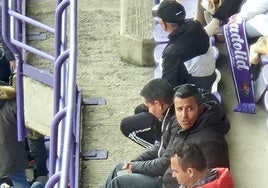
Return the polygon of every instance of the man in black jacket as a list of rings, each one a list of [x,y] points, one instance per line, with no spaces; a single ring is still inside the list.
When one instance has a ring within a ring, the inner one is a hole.
[[[195,143],[200,147],[204,154],[207,162],[208,168],[223,167],[229,167],[228,146],[224,135],[229,131],[230,127],[230,123],[225,114],[222,110],[219,104],[212,100],[208,100],[204,102],[203,98],[199,91],[195,86],[188,84],[183,85],[179,86],[175,93],[174,100],[175,112],[177,121],[173,122],[180,128],[176,135],[174,139],[173,147],[174,147],[183,143]],[[172,173],[170,167],[166,172],[164,179],[165,184],[166,188],[172,188],[179,187],[176,181],[172,177]]]
[[[196,86],[189,84],[184,84],[175,88],[174,103],[175,112],[177,120],[174,120],[174,116],[167,116],[163,119],[162,130],[163,129],[160,147],[154,147],[137,158],[128,163],[122,163],[116,166],[116,167],[109,176],[104,187],[107,188],[123,188],[142,187],[153,188],[162,187],[162,181],[169,188],[173,188],[178,186],[176,180],[172,177],[172,173],[166,162],[170,160],[166,157],[170,157],[172,148],[176,145],[184,143],[195,143],[203,150],[209,168],[218,167],[229,167],[228,150],[228,146],[224,136],[230,130],[230,124],[225,114],[218,103],[209,92],[201,92]],[[168,110],[167,105],[160,105],[164,103],[158,98],[153,97],[157,91],[165,93],[168,91],[158,84],[152,87],[150,83],[142,90],[141,94],[145,99],[145,105],[149,108],[149,112],[160,118],[159,114],[170,114],[173,107]],[[126,175],[122,175],[122,169],[125,169]],[[165,113],[160,113],[162,107]]]
[[[16,67],[15,58],[13,54],[4,41],[2,37],[2,0],[0,3],[0,29],[1,33],[0,38],[0,80],[5,82],[8,83],[9,83],[9,78],[13,72],[14,72]]]
[[[163,79],[153,79],[147,83],[141,91],[141,95],[144,99],[144,103],[148,108],[150,113],[162,121],[162,134],[161,143],[153,146],[151,149],[145,152],[132,161],[125,163],[121,163],[116,166],[108,177],[104,186],[106,188],[132,188],[143,187],[162,188],[162,182],[161,178],[164,174],[170,163],[170,156],[172,144],[176,133],[178,129],[177,125],[172,123],[175,119],[174,112],[173,99],[174,93],[173,89],[167,81]]]
[[[0,81],[0,141],[0,153],[1,151],[0,160],[0,185],[1,183],[1,178],[5,178],[7,177],[11,179],[14,187],[23,187],[27,188],[31,187],[28,184],[25,169],[27,166],[27,156],[26,152],[25,143],[17,141],[16,110],[15,89],[5,83]]]
[[[198,87],[211,91],[211,87],[216,78],[215,69],[215,64],[214,51],[209,42],[209,37],[201,24],[197,21],[185,20],[186,13],[184,7],[179,3],[174,0],[165,0],[158,6],[157,14],[159,22],[163,29],[169,33],[168,37],[169,41],[163,52],[162,56],[163,60],[162,65],[162,78],[167,80],[173,87],[183,84],[188,83],[194,84]]]

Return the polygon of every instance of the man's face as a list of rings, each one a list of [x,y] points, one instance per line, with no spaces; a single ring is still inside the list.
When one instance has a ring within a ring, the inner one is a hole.
[[[153,115],[159,119],[162,119],[163,117],[163,113],[162,109],[161,104],[159,101],[155,101],[152,103],[151,103],[144,101],[144,103],[148,108],[149,113],[153,114]]]
[[[178,157],[175,153],[175,156],[171,157],[171,165],[172,173],[172,177],[176,178],[176,179],[178,183],[178,184],[186,186],[189,185],[189,184],[191,177],[188,171],[183,171],[183,170],[179,162],[180,157]]]
[[[187,129],[191,128],[195,123],[203,111],[203,107],[199,106],[193,96],[186,98],[181,98],[175,97],[174,102],[176,116],[177,120],[180,125],[184,130]]]

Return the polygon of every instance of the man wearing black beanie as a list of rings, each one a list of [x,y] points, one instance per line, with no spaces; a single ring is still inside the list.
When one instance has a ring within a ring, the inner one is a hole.
[[[184,7],[176,1],[172,0],[164,0],[160,4],[156,13],[158,18],[158,20],[163,29],[169,33],[168,37],[169,41],[162,55],[163,60],[162,67],[163,69],[162,74],[162,78],[167,80],[173,87],[175,87],[181,84],[190,83],[195,85],[200,88],[206,89],[210,91],[212,85],[216,78],[215,71],[215,64],[214,51],[209,42],[209,37],[203,28],[203,27],[198,21],[188,20],[185,19],[186,13]]]

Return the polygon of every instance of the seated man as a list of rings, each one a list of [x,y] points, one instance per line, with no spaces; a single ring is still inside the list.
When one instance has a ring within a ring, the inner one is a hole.
[[[144,104],[149,110],[149,112],[162,121],[162,136],[161,143],[154,146],[149,150],[145,152],[132,161],[125,163],[121,163],[116,166],[108,177],[105,183],[104,188],[114,188],[118,187],[123,188],[151,187],[158,188],[162,188],[162,183],[161,178],[164,174],[170,163],[170,158],[171,148],[175,134],[179,127],[175,123],[172,128],[173,121],[175,120],[174,112],[173,99],[174,93],[173,89],[167,81],[163,79],[153,79],[147,83],[141,91],[141,95],[144,100]],[[121,173],[124,172],[124,175]]]
[[[162,56],[163,60],[162,65],[162,78],[167,80],[171,84],[173,88],[179,85],[187,83],[195,84],[197,87],[209,90],[210,91],[212,85],[216,78],[215,69],[215,64],[214,51],[209,42],[209,38],[203,27],[199,22],[190,20],[185,20],[185,15],[186,15],[184,7],[176,1],[164,0],[159,6],[158,11],[157,9],[158,20],[163,29],[169,33],[168,37],[169,39],[168,43],[163,52]]]
[[[214,51],[209,43],[209,38],[202,25],[196,21],[186,21],[185,18],[186,14],[183,6],[176,1],[164,0],[160,4],[156,13],[159,19],[159,22],[164,30],[166,30],[169,34],[169,41],[162,55],[163,60],[162,65],[163,70],[162,73],[162,78],[167,80],[173,88],[181,84],[190,83],[195,84],[197,87],[211,91],[212,85],[216,78],[215,69]],[[146,147],[150,147],[159,137],[160,133],[157,129],[159,123],[157,119],[156,119],[145,110],[142,110],[141,113],[135,113],[135,115],[124,118],[121,122],[120,128],[122,133],[126,136],[129,136],[132,140],[141,140],[147,142]],[[132,134],[135,133],[137,137],[133,139]]]
[[[212,100],[208,101],[204,101],[200,92],[195,86],[188,84],[180,85],[175,92],[174,100],[175,112],[177,121],[174,122],[179,128],[175,136],[173,146],[174,147],[183,143],[195,143],[200,147],[204,154],[209,168],[222,167],[229,167],[228,145],[224,136],[230,129],[230,124],[225,114],[218,103]],[[170,169],[168,169],[164,177],[164,183],[166,187],[173,187],[178,183],[172,178],[172,174]]]
[[[232,177],[228,168],[218,168],[208,169],[205,157],[202,151],[198,145],[193,143],[185,144],[180,145],[176,145],[172,153],[171,160],[172,177],[176,178],[178,183],[177,187],[180,188],[194,187],[199,188],[197,187],[208,188],[212,187],[215,188],[233,188],[234,186]]]
[[[27,166],[27,157],[25,143],[17,140],[16,114],[16,110],[15,89],[2,82],[0,84],[0,123],[1,121],[0,128],[0,153],[1,151],[0,160],[0,178],[6,178],[6,177],[10,178],[15,188],[16,187],[30,187],[27,181],[25,169]]]
[[[9,178],[12,182],[13,186],[16,188],[41,188],[45,187],[36,181],[34,185],[30,186],[30,184],[27,180],[26,173],[25,169],[28,167],[27,154],[25,143],[17,140],[17,125],[16,106],[15,89],[4,82],[0,81],[0,141],[0,185],[2,184],[1,179],[5,178]]]
[[[167,171],[164,179],[166,184],[174,186],[174,181],[165,162],[170,161],[165,157],[170,157],[171,151],[171,147],[184,142],[195,142],[204,150],[209,167],[216,167],[229,166],[228,153],[228,147],[226,142],[224,136],[229,130],[230,126],[229,122],[226,116],[222,111],[219,104],[214,100],[210,100],[207,97],[207,93],[202,94],[197,87],[189,84],[185,84],[178,87],[175,94],[174,103],[176,104],[175,109],[177,121],[174,121],[173,118],[168,121],[163,118],[163,125],[168,124],[165,129],[162,126],[163,133],[159,150],[160,154],[156,155],[157,151],[153,148],[130,163],[120,164],[115,168],[107,179],[105,187],[163,187],[158,183],[162,183],[163,171]],[[157,110],[159,110],[161,102],[157,102],[156,99],[149,103],[145,102],[148,107],[150,112],[156,115]],[[121,170],[122,168],[127,170],[127,175],[118,176],[117,172]],[[152,96],[152,90],[145,95]],[[158,87],[163,92],[163,88]],[[169,126],[171,122],[173,126]]]

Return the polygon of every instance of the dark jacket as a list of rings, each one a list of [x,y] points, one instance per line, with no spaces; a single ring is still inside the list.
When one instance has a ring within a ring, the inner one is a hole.
[[[138,157],[136,159],[132,160],[132,172],[135,173],[139,173],[155,177],[162,177],[164,174],[170,163],[170,157],[172,144],[174,140],[174,137],[179,128],[176,124],[172,123],[174,122],[176,118],[174,114],[174,105],[172,105],[167,112],[162,124],[162,136],[160,145],[156,145],[154,146],[149,150],[143,153]]]
[[[174,142],[174,146],[183,143],[195,143],[199,145],[202,150],[204,154],[209,168],[222,167],[229,167],[228,146],[224,135],[228,132],[230,128],[230,124],[228,119],[225,114],[222,110],[220,105],[214,101],[210,101],[205,103],[205,107],[204,111],[199,118],[192,128],[185,130],[180,129],[177,133]],[[179,187],[176,181],[172,177],[171,171],[169,167],[166,173],[164,179],[165,185],[166,183],[166,188],[170,188]],[[177,122],[173,122],[178,126],[179,126]]]
[[[184,25],[180,26],[171,33],[168,37],[169,41],[166,47],[163,52],[162,58],[163,58],[162,68],[163,68],[162,74],[162,78],[167,80],[174,87],[179,86],[177,85],[188,83],[192,83],[192,77],[201,77],[210,76],[215,72],[215,67],[214,50],[210,46],[209,41],[209,37],[205,31],[200,23],[195,21],[187,21]]]
[[[9,83],[10,78],[11,74],[10,64],[8,60],[6,58],[3,52],[3,50],[2,52],[0,48],[0,81],[5,81],[3,82]]]
[[[13,54],[4,41],[2,35],[2,0],[1,0],[0,7],[0,18],[1,16],[0,23],[0,29],[1,33],[0,38],[0,42],[3,47],[3,52],[4,50],[6,60],[8,61],[15,60],[15,58]]]
[[[24,142],[21,142],[17,141],[17,137],[16,116],[16,104],[15,99],[11,99],[13,100],[0,100],[0,154],[1,152],[0,159],[0,178],[6,177],[14,173],[22,170],[26,168],[27,164],[27,158],[25,146]]]
[[[0,80],[5,82],[9,83],[9,78],[11,75],[10,64],[9,62],[13,60],[15,60],[15,58],[13,54],[4,41],[2,37],[2,0],[0,2],[0,32],[1,30],[0,39]]]

